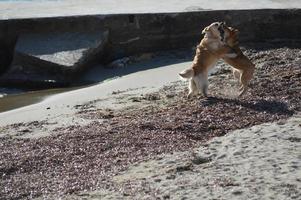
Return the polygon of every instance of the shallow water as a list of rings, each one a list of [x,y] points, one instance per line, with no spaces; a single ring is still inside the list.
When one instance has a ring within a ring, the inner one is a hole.
[[[19,94],[25,92],[25,91],[20,89],[14,88],[1,88],[0,86],[0,99],[8,95],[17,94]]]
[[[72,90],[73,90],[78,88],[67,88],[51,89],[35,91],[24,91],[16,89],[8,89],[0,88],[0,112],[3,112],[18,108],[36,103],[37,103],[52,95]]]
[[[84,73],[78,80],[74,82],[75,87],[52,89],[43,90],[35,91],[28,91],[13,89],[0,88],[0,112],[3,112],[18,108],[40,102],[49,97],[56,94],[65,92],[81,88],[88,87],[94,84],[98,84],[112,80],[126,75],[131,74],[142,71],[167,66],[178,63],[186,62],[191,60],[191,52],[185,50],[181,51],[177,51],[177,55],[173,52],[164,52],[158,53],[153,59],[132,63],[124,67],[104,68],[103,66],[99,65],[93,67]]]

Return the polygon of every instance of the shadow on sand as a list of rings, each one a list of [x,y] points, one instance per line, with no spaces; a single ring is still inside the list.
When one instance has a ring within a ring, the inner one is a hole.
[[[260,112],[266,112],[271,114],[288,115],[293,115],[294,111],[290,110],[286,104],[282,102],[273,100],[256,99],[251,101],[236,99],[230,99],[218,97],[209,97],[200,102],[204,106],[211,106],[218,103],[223,103],[238,106],[244,107],[245,108],[254,110]]]
[[[75,84],[76,85],[81,84],[79,85],[88,84],[93,84],[113,79],[119,77],[125,76],[130,74],[142,71],[158,68],[180,63],[192,61],[193,57],[193,51],[186,49],[182,50],[161,52],[157,53],[159,55],[154,55],[154,57],[148,60],[140,61],[139,62],[126,64],[125,67],[114,67],[114,68],[102,66],[103,65],[97,65],[93,67],[88,70],[79,78]]]

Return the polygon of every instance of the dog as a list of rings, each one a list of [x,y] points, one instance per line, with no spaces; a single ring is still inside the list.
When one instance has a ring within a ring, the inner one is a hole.
[[[233,48],[235,52],[238,55],[235,57],[223,57],[223,60],[228,64],[232,66],[233,73],[234,77],[238,80],[240,85],[239,94],[238,96],[240,97],[247,91],[248,85],[248,84],[253,77],[253,75],[255,70],[255,66],[250,60],[250,59],[245,56],[239,47],[238,38],[239,32],[237,29],[230,27],[226,26],[224,22],[220,27],[220,29],[223,29],[224,33],[224,42],[232,48]]]
[[[189,98],[201,92],[203,96],[207,97],[208,83],[208,74],[209,70],[213,67],[220,58],[224,57],[231,58],[235,58],[237,55],[230,46],[226,45],[224,35],[223,22],[215,22],[203,29],[202,34],[206,34],[196,49],[196,53],[191,68],[185,70],[179,73],[180,76],[185,79],[189,79],[189,92],[187,96]]]

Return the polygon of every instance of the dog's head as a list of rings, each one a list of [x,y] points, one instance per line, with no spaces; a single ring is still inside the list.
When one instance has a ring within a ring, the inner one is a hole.
[[[221,27],[223,24],[223,22],[215,22],[211,24],[203,29],[202,34],[205,34],[207,37],[218,38],[222,39],[223,35],[222,37],[223,34],[221,34],[220,30],[222,30]]]
[[[238,45],[238,40],[239,30],[232,27],[229,27],[224,24],[221,27],[222,31],[223,29],[224,35],[224,42],[228,44],[229,46],[233,46]]]

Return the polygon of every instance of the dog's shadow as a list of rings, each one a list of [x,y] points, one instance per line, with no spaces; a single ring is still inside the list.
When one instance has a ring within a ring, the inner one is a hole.
[[[238,99],[234,99],[217,97],[207,97],[207,98],[200,101],[201,105],[206,106],[210,106],[214,105],[218,103],[224,103],[243,107],[254,110],[258,112],[266,112],[271,114],[290,115],[291,115],[295,112],[288,108],[288,105],[282,102],[277,101],[273,100],[269,100],[259,99],[251,101],[242,100]]]

